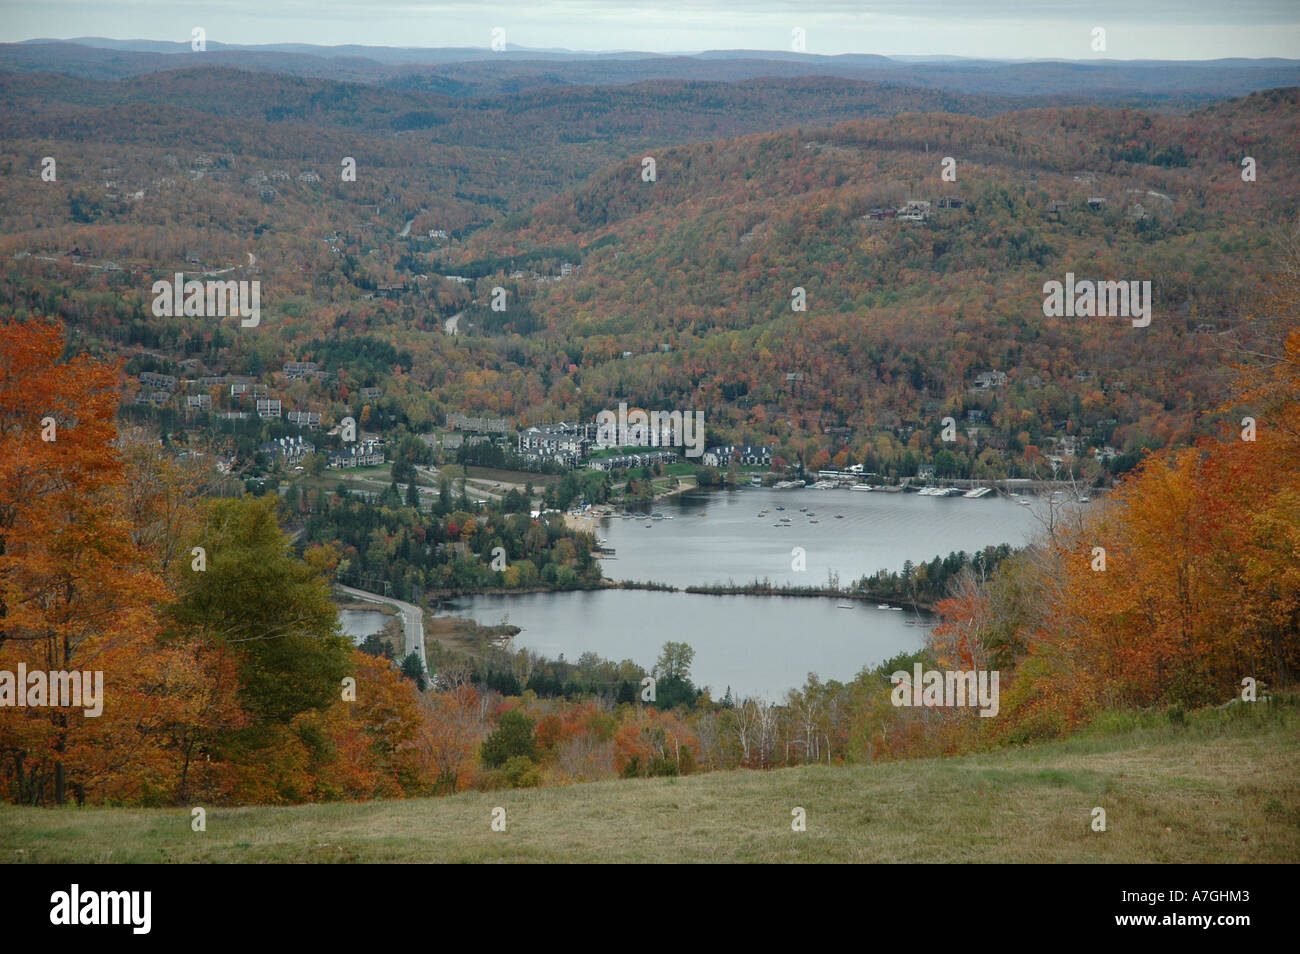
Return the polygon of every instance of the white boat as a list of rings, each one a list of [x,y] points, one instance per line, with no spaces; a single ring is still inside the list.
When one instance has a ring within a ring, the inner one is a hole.
[[[993,491],[988,487],[978,487],[970,490],[964,493],[962,497],[973,499],[982,497]]]
[[[869,492],[873,489],[870,485],[864,484],[855,484],[849,489],[856,491],[860,491]]]
[[[850,603],[842,602],[837,604],[837,608],[844,609],[854,609],[854,604]]]
[[[887,604],[878,604],[876,608],[879,610],[888,610],[892,608]]]
[[[904,608],[894,606],[889,608],[891,611],[895,611],[902,612]]]

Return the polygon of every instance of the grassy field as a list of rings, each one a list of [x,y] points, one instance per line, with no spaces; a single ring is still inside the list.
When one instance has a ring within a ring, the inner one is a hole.
[[[499,482],[505,484],[517,485],[522,490],[528,483],[532,483],[536,490],[557,482],[562,478],[558,475],[502,469],[470,465],[465,468],[468,477],[475,480],[483,480]]]
[[[12,862],[366,862],[374,861],[523,862],[1135,862],[1300,862],[1300,722],[1295,709],[1256,704],[1236,713],[1198,713],[1185,725],[1121,728],[1064,742],[972,757],[844,767],[817,766],[766,772],[739,771],[670,779],[601,782],[564,788],[465,794],[439,799],[276,808],[208,809],[206,832],[191,832],[190,810],[0,808],[0,857]],[[1094,806],[1107,810],[1107,832],[1093,832],[1090,826]],[[505,808],[507,831],[492,832],[490,818],[495,807]],[[792,809],[806,809],[807,831],[792,831]]]

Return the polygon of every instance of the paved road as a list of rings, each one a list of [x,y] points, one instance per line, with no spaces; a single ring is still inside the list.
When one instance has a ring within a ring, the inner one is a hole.
[[[342,592],[361,600],[391,605],[397,608],[402,615],[405,640],[405,654],[417,653],[427,673],[423,625],[423,610],[415,605],[377,594],[339,584],[338,587]]]

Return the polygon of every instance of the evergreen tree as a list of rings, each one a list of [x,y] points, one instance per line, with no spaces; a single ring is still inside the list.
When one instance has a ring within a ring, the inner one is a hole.
[[[483,741],[481,751],[483,765],[493,768],[500,767],[512,758],[519,756],[535,759],[536,749],[533,733],[534,724],[525,714],[515,708],[502,715],[497,729]]]
[[[404,657],[401,666],[401,671],[404,676],[415,682],[419,690],[423,692],[426,688],[426,677],[418,654],[413,652]]]

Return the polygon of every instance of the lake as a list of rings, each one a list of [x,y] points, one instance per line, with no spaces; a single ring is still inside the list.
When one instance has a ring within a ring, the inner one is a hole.
[[[338,613],[342,631],[353,640],[355,644],[360,644],[367,636],[381,632],[390,617],[383,612],[372,610],[341,609]]]
[[[655,521],[603,518],[598,533],[617,554],[603,564],[608,578],[686,585],[770,578],[774,582],[810,585],[825,583],[828,572],[838,572],[841,586],[882,568],[899,570],[908,558],[917,564],[956,550],[976,551],[987,545],[1026,543],[1038,528],[1032,510],[1004,498],[938,498],[841,490],[777,490],[745,488],[692,492],[656,502],[652,509],[673,518]],[[835,598],[723,596],[632,590],[596,591],[462,597],[450,604],[450,612],[488,625],[506,621],[523,628],[513,644],[556,658],[575,660],[585,650],[613,660],[628,658],[649,669],[665,641],[686,641],[696,652],[691,678],[720,698],[729,685],[734,693],[779,700],[788,689],[802,686],[809,672],[843,681],[897,653],[921,648],[927,626],[909,624],[910,612],[886,611],[859,600],[853,609],[839,609]],[[805,549],[807,570],[792,570],[792,548]],[[791,519],[790,527],[772,526],[783,516]]]
[[[972,499],[844,490],[782,490],[744,488],[729,490],[698,491],[657,501],[652,508],[673,519],[650,521],[614,517],[600,520],[598,535],[617,551],[615,558],[602,562],[606,576],[613,579],[662,582],[678,586],[709,583],[745,583],[768,577],[775,582],[815,586],[826,582],[828,570],[839,573],[841,586],[882,569],[901,570],[905,561],[924,562],[960,549],[970,552],[1001,543],[1024,544],[1038,527],[1032,509],[1000,496]],[[795,546],[806,552],[806,571],[791,569]],[[774,526],[783,517],[791,519],[789,526]]]

